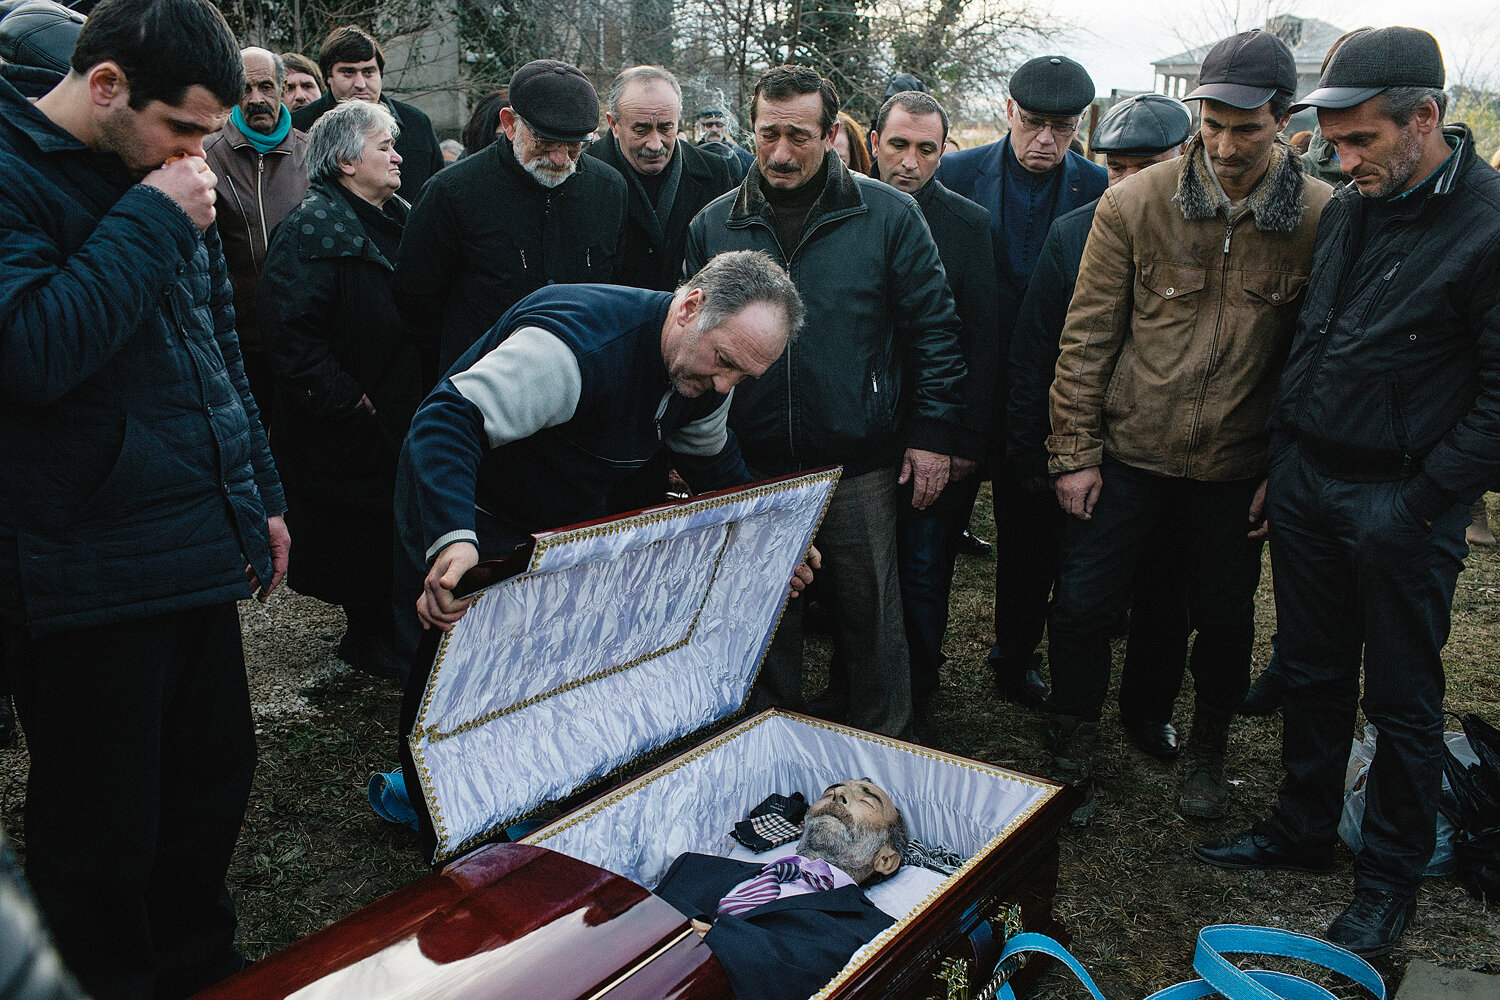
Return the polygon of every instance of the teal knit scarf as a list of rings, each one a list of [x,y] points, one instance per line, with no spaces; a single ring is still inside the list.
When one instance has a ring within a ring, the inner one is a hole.
[[[264,155],[279,145],[287,136],[291,128],[290,113],[281,105],[277,126],[270,135],[264,135],[251,129],[244,119],[241,108],[237,104],[232,111],[231,120],[237,128],[259,153]]]

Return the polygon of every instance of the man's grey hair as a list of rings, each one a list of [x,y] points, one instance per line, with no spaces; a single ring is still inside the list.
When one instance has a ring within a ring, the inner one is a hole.
[[[751,304],[766,303],[780,307],[786,316],[788,343],[795,339],[804,321],[804,307],[798,290],[785,270],[764,251],[738,250],[718,254],[678,289],[676,294],[680,297],[695,289],[701,289],[704,294],[699,330],[705,332],[715,328]]]
[[[242,59],[247,53],[254,52],[263,53],[271,58],[274,73],[279,87],[284,89],[286,82],[287,70],[285,60],[279,53],[256,46],[251,46],[241,50]]]
[[[358,100],[352,100],[337,104],[321,116],[308,133],[307,167],[310,182],[335,181],[342,175],[341,164],[361,162],[365,143],[372,136],[388,130],[393,140],[399,135],[399,126],[391,113],[381,104]]]
[[[949,119],[941,104],[929,94],[918,91],[901,91],[886,100],[878,112],[875,122],[874,131],[883,134],[890,114],[894,108],[900,107],[912,116],[939,115],[942,123],[943,143],[947,140],[950,126]]]
[[[464,147],[462,143],[453,139],[446,139],[439,143],[440,150],[444,152],[451,152],[460,157],[464,151]]]
[[[904,815],[897,807],[895,817],[885,830],[885,844],[890,846],[899,859],[903,859],[911,840],[908,826]],[[869,886],[892,876],[896,873],[894,870],[890,875],[874,874],[865,884]],[[901,868],[898,860],[897,872]]]
[[[617,75],[610,89],[608,97],[608,107],[611,115],[619,118],[619,101],[628,86],[635,83],[648,83],[654,81],[663,81],[670,85],[676,96],[679,106],[679,117],[682,98],[681,87],[674,74],[661,67],[649,65],[640,65],[625,69]]]
[[[1438,113],[1438,124],[1441,125],[1448,103],[1448,94],[1440,88],[1416,87],[1390,87],[1378,95],[1385,115],[1389,118],[1400,128],[1405,128],[1417,112],[1429,101],[1436,103]]]

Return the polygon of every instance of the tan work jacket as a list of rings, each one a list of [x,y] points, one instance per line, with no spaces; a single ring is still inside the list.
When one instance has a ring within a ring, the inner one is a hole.
[[[1240,206],[1231,209],[1205,159],[1201,140],[1195,138],[1185,156],[1149,168],[1106,191],[1096,212],[1067,319],[1051,395],[1050,472],[1060,474],[1100,465],[1106,452],[1118,461],[1161,475],[1207,481],[1231,481],[1264,475],[1267,455],[1266,419],[1309,275],[1318,219],[1333,190],[1325,183],[1303,175],[1297,159],[1278,141],[1266,177]]]

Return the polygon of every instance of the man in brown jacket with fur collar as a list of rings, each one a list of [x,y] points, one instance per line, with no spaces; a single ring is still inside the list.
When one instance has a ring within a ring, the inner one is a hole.
[[[1328,185],[1303,175],[1298,160],[1280,138],[1297,80],[1293,55],[1276,36],[1257,30],[1226,38],[1210,51],[1190,100],[1202,100],[1202,128],[1184,157],[1151,167],[1106,192],[1097,210],[1065,328],[1051,399],[1050,467],[1059,501],[1069,515],[1050,629],[1054,771],[1060,779],[1088,786],[1097,724],[1109,683],[1111,626],[1129,605],[1136,564],[1148,540],[1165,528],[1196,637],[1191,663],[1197,693],[1193,725],[1184,755],[1181,809],[1190,817],[1217,818],[1227,809],[1224,757],[1230,718],[1248,686],[1255,590],[1259,580],[1267,447],[1266,418],[1309,274],[1318,219],[1332,192]],[[1090,794],[1073,819],[1085,823],[1094,805]]]

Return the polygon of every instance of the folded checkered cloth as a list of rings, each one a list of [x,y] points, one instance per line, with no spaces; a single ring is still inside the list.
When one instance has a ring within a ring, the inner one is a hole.
[[[752,810],[747,819],[736,824],[731,834],[734,839],[752,851],[759,853],[800,838],[803,819],[809,806],[800,791],[788,796],[771,794]]]

